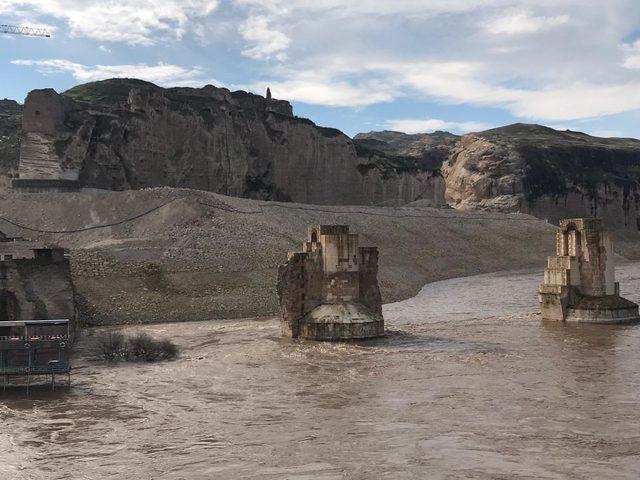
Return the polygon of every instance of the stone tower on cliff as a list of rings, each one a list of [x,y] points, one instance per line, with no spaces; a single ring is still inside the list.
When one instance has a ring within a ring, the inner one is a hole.
[[[385,333],[381,307],[381,298],[377,278],[378,251],[376,247],[358,247],[358,234],[350,234],[348,225],[321,225],[308,228],[306,241],[303,245],[302,252],[293,252],[289,254],[287,263],[279,267],[277,288],[279,300],[282,331],[284,336],[320,340],[344,340],[376,337]]]
[[[544,274],[544,283],[540,286],[539,296],[543,319],[552,320],[599,323],[623,323],[640,321],[637,304],[619,296],[619,284],[615,282],[612,244],[608,234],[604,229],[601,219],[590,218],[586,219],[562,219],[557,236],[557,256],[548,257],[548,264]]]

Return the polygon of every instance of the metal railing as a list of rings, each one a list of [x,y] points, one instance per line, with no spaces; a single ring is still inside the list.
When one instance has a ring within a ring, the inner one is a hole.
[[[14,342],[46,341],[61,341],[68,340],[68,337],[65,335],[52,335],[20,336],[11,335],[9,336],[0,336],[0,342]]]
[[[66,363],[60,363],[53,365],[43,365],[21,366],[0,366],[0,375],[29,375],[52,374],[62,374],[69,373],[71,369],[70,364]]]

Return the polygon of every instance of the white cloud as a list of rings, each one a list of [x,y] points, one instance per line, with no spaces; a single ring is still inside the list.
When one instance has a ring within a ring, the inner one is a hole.
[[[180,38],[192,23],[210,14],[218,5],[218,0],[102,0],[0,0],[0,14],[15,15],[36,20],[43,16],[65,21],[70,37],[86,37],[102,41],[123,42],[131,44],[150,45],[156,42],[160,35],[168,33],[170,37]]]
[[[35,67],[40,72],[44,74],[69,73],[77,80],[81,82],[88,82],[117,77],[122,78],[138,78],[164,86],[202,86],[207,83],[222,85],[218,81],[211,79],[205,79],[203,69],[199,67],[186,68],[176,65],[160,63],[153,65],[141,64],[119,65],[94,65],[90,66],[61,59],[54,59],[32,60],[19,59],[11,61],[11,64]]]
[[[403,1],[364,0],[345,4],[336,0],[235,0],[251,12],[245,38],[250,47],[243,52],[253,58],[268,58],[288,52],[286,68],[277,67],[267,70],[267,79],[248,84],[247,89],[262,92],[268,85],[278,97],[319,105],[362,107],[406,97],[429,101],[505,109],[521,119],[540,121],[568,121],[618,113],[640,108],[638,80],[618,75],[610,68],[600,68],[612,52],[610,33],[595,28],[601,21],[600,5],[594,1],[587,5],[577,0]],[[449,27],[443,30],[437,16],[441,14]],[[406,50],[407,45],[423,45],[430,48]],[[439,32],[420,38],[420,32],[429,30]],[[415,30],[411,30],[407,18],[415,19]],[[630,57],[625,66],[633,67],[635,59]],[[544,36],[524,35],[544,31]],[[517,46],[510,39],[519,34]],[[453,34],[457,29],[465,31],[465,35]],[[571,29],[557,28],[569,24]]]
[[[428,16],[462,13],[489,7],[503,7],[512,5],[515,0],[404,0],[400,1],[378,0],[363,0],[348,2],[341,0],[233,0],[236,4],[259,8],[263,10],[281,14],[285,13],[290,15],[303,12],[314,14],[328,13],[335,17],[354,17],[364,15],[378,16],[397,15]],[[520,0],[520,3],[527,4],[534,6],[557,5],[577,2],[568,0]]]
[[[373,85],[353,85],[345,81],[338,81],[331,79],[318,78],[314,79],[306,78],[295,78],[290,80],[267,82],[259,82],[248,85],[237,85],[237,88],[250,90],[261,94],[269,87],[274,97],[316,105],[321,105],[339,107],[364,107],[370,105],[392,101],[395,97],[391,92],[379,89]]]
[[[494,35],[513,35],[533,33],[562,25],[568,23],[570,19],[568,15],[549,16],[536,16],[528,11],[516,11],[499,17],[494,18],[488,22],[485,26],[486,31]]]
[[[623,66],[628,69],[636,70],[636,69],[640,70],[640,40],[638,40],[632,44],[626,44],[621,47],[627,54],[625,59],[623,63]]]
[[[248,8],[248,18],[239,26],[238,30],[249,46],[242,53],[250,58],[263,60],[272,58],[285,59],[284,52],[289,48],[291,37],[285,32],[298,24],[312,20],[318,24],[325,24],[327,28],[322,30],[323,38],[318,41],[319,46],[329,43],[337,23],[341,22],[368,25],[370,20],[375,21],[381,18],[401,15],[407,18],[430,18],[438,15],[468,12],[476,9],[497,6],[511,5],[512,0],[404,0],[400,1],[380,0],[362,0],[347,2],[343,0],[233,0],[234,4]],[[553,0],[539,0],[537,4],[545,4]],[[558,3],[571,0],[554,0]],[[365,31],[363,35],[370,33]]]
[[[640,69],[640,54],[636,55],[632,55],[626,58],[623,64],[625,68],[632,69]]]
[[[476,132],[486,130],[493,127],[491,125],[481,122],[459,122],[447,121],[439,119],[397,119],[395,120],[390,120],[385,123],[386,128],[407,133],[422,133],[431,132],[439,130],[450,131],[456,133],[461,133]]]
[[[400,82],[426,96],[447,103],[502,107],[507,109],[517,117],[545,121],[561,121],[592,118],[600,116],[616,114],[632,110],[640,109],[640,81],[634,81],[615,83],[595,83],[580,81],[547,86],[540,88],[523,88],[499,85],[490,80],[490,69],[487,65],[475,62],[448,62],[446,63],[415,63],[388,65],[390,76],[396,82]]]
[[[402,98],[423,102],[497,108],[525,121],[555,122],[560,123],[640,110],[640,45],[627,40],[636,32],[640,13],[640,3],[635,0],[402,0],[360,0],[352,3],[341,0],[165,0],[0,0],[0,15],[6,17],[19,13],[32,21],[53,22],[59,26],[59,35],[86,36],[111,49],[114,41],[146,46],[166,37],[177,38],[190,31],[199,41],[213,46],[207,52],[220,52],[222,66],[232,65],[230,76],[242,87],[262,94],[268,85],[276,97],[319,105],[361,108]],[[182,61],[173,50],[136,49],[136,59],[116,66],[92,65],[92,58],[76,63],[58,59],[29,61],[31,66],[48,73],[66,71],[81,81],[110,76],[141,76],[164,85],[204,83],[204,70],[198,67],[181,67]],[[140,52],[154,53],[153,60],[137,65]],[[423,122],[399,111],[395,116],[414,122]],[[435,125],[414,123],[403,129],[424,128]],[[189,57],[202,53],[190,43]],[[239,68],[233,70],[233,55],[237,55]],[[166,58],[167,64],[155,64],[156,58]],[[277,60],[257,66],[254,61]]]
[[[297,71],[279,71],[280,79],[257,82],[239,87],[261,93],[269,86],[276,97],[319,105],[361,107],[391,101],[401,97],[416,96],[445,103],[505,108],[515,116],[529,120],[552,122],[586,119],[640,109],[640,81],[633,81],[614,83],[596,83],[581,81],[543,86],[538,88],[527,88],[499,84],[492,78],[490,65],[478,62],[439,62],[387,61],[353,57],[319,64],[316,68]]]
[[[290,39],[283,33],[275,29],[270,26],[268,17],[263,15],[256,15],[249,17],[246,21],[242,23],[238,29],[244,39],[249,43],[250,47],[244,50],[242,54],[254,59],[265,60],[275,56],[279,60],[283,61],[286,57],[284,52],[289,45]]]
[[[97,48],[102,51],[106,53],[112,53],[112,50],[110,49],[104,45],[101,45]]]

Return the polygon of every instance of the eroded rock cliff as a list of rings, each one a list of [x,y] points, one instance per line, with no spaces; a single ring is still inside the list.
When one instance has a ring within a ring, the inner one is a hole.
[[[438,170],[419,162],[365,149],[357,150],[350,138],[338,130],[320,127],[306,119],[294,117],[290,103],[240,91],[234,92],[209,85],[201,89],[185,88],[164,89],[147,82],[129,79],[114,79],[77,86],[60,95],[50,89],[32,91],[26,99],[23,118],[24,140],[21,147],[19,175],[21,182],[36,180],[77,181],[80,186],[116,190],[136,189],[158,186],[188,187],[241,197],[294,201],[318,204],[378,204],[401,205],[421,198],[434,206],[444,205],[444,182]]]
[[[511,212],[517,211],[531,214],[557,224],[560,218],[598,216],[603,217],[610,228],[637,230],[640,199],[640,140],[617,138],[599,138],[572,131],[559,131],[537,125],[516,124],[479,133],[464,135],[443,167],[443,173],[446,179],[448,200],[458,208],[480,208]]]
[[[13,100],[4,99],[0,101],[0,191],[8,189],[11,185],[11,181],[17,174],[19,159],[19,153],[21,133],[21,122],[22,106]]]

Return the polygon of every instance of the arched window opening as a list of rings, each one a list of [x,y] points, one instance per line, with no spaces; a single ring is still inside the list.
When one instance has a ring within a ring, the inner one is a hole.
[[[563,236],[564,238],[564,249],[567,255],[576,257],[580,256],[581,250],[581,233],[572,226],[570,226],[565,232]]]

